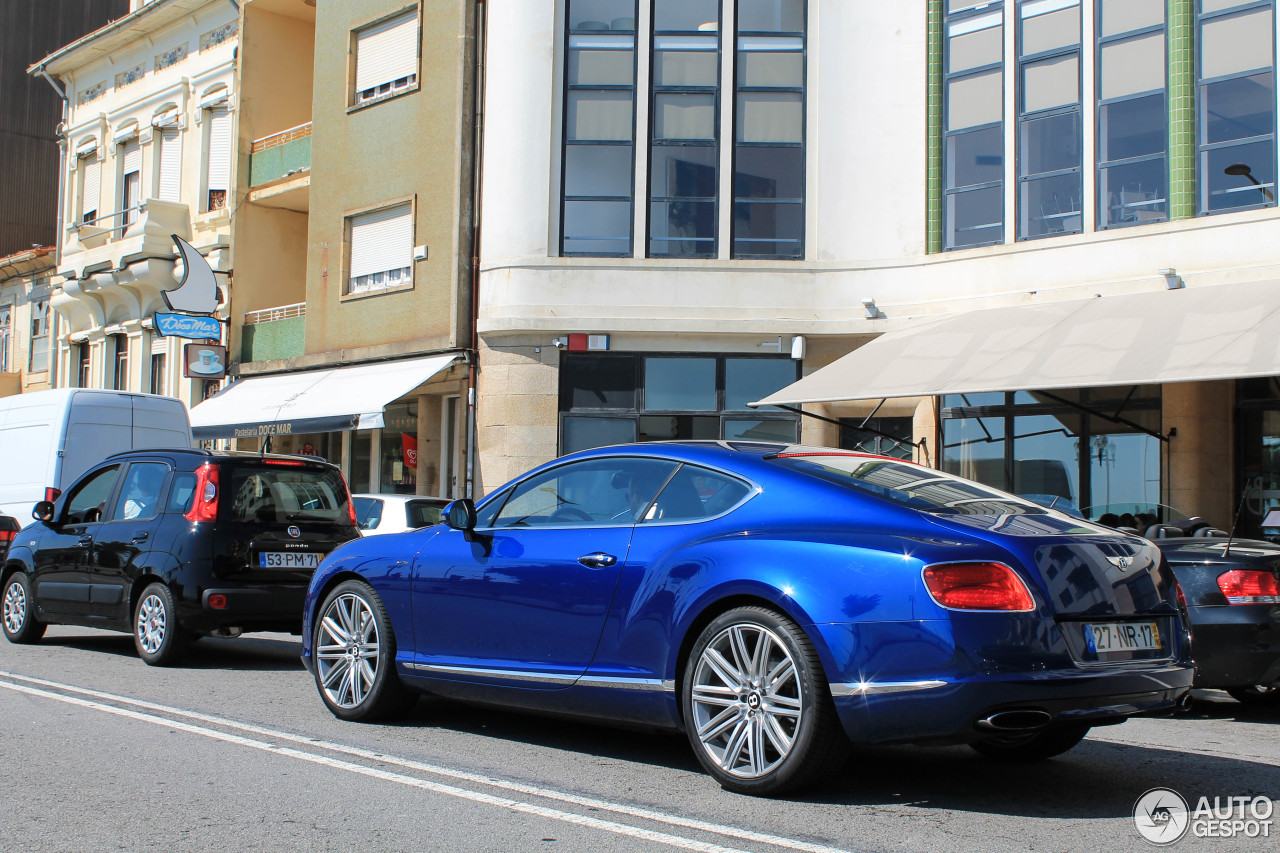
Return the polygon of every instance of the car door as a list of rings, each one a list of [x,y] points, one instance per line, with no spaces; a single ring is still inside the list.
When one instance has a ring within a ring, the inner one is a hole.
[[[116,490],[120,466],[116,464],[91,470],[71,487],[54,522],[41,538],[34,556],[33,581],[40,606],[50,612],[85,616],[92,613],[88,568],[92,556],[95,537],[101,525],[101,518]]]
[[[510,684],[551,690],[569,685],[588,668],[597,646],[627,552],[635,520],[677,465],[668,461],[633,457],[607,457],[575,461],[534,475],[511,489],[495,514],[491,504],[474,534],[449,529],[434,538],[415,563],[412,592],[417,670],[435,676]]]
[[[110,507],[106,519],[98,526],[87,571],[91,600],[96,614],[113,619],[128,619],[128,591],[139,570],[137,561],[154,547],[153,539],[157,534],[162,493],[171,469],[167,463],[159,460],[133,461],[122,474],[119,494]]]

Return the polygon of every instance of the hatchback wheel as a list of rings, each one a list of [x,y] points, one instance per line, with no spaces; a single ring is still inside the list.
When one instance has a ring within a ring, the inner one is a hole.
[[[133,624],[135,646],[142,660],[151,666],[170,666],[180,660],[185,653],[190,642],[190,635],[177,624],[174,600],[171,590],[162,583],[152,583],[144,589],[135,607]]]
[[[1078,744],[1089,733],[1090,727],[1082,724],[1061,724],[1047,727],[1034,733],[989,739],[973,743],[971,747],[986,757],[1006,762],[1030,762],[1049,758],[1064,753]]]
[[[395,639],[383,604],[374,590],[366,582],[346,581],[335,588],[325,599],[315,624],[312,644],[313,670],[320,695],[335,716],[349,721],[370,722],[391,718],[407,711],[417,698],[402,683],[395,671]]]
[[[682,694],[687,734],[702,766],[728,790],[746,794],[777,795],[812,784],[841,766],[849,745],[840,726],[818,655],[798,625],[780,614],[762,607],[741,607],[725,613],[708,625],[695,643],[686,664]]]
[[[6,637],[11,643],[26,644],[38,642],[46,631],[46,624],[34,618],[35,603],[30,591],[30,583],[25,573],[17,572],[10,576],[4,586],[1,605],[3,628]]]
[[[1280,707],[1280,683],[1274,684],[1262,684],[1227,689],[1227,692],[1234,698],[1243,703],[1259,707]]]

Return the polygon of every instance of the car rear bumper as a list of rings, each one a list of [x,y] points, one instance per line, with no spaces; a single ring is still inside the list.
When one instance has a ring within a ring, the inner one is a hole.
[[[942,679],[911,682],[832,684],[832,692],[839,716],[850,740],[862,744],[902,742],[962,743],[975,741],[993,732],[981,722],[1004,711],[1042,711],[1052,723],[1114,724],[1130,716],[1172,713],[1192,685],[1193,671],[1190,665],[1167,664],[1053,672],[952,681]]]
[[[230,585],[202,589],[198,603],[189,601],[180,613],[180,620],[185,628],[200,633],[209,633],[220,629],[237,628],[243,631],[273,631],[299,633],[301,629],[303,603],[307,588],[293,585],[247,587]],[[218,596],[222,597],[222,607],[214,606]]]
[[[1280,682],[1280,607],[1269,605],[1196,606],[1191,612],[1193,642],[1192,647],[1196,662],[1195,687],[1223,688]]]

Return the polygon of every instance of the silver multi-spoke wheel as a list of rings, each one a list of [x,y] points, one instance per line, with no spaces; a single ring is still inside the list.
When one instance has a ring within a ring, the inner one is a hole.
[[[323,613],[317,637],[316,657],[320,684],[329,700],[339,708],[350,709],[361,705],[374,687],[379,663],[379,638],[377,622],[368,602],[358,594],[346,593],[331,600]]]
[[[168,626],[168,615],[165,603],[159,595],[154,593],[146,596],[138,607],[135,628],[138,645],[146,654],[156,655],[163,644]]]
[[[757,779],[773,771],[791,754],[806,709],[795,661],[781,638],[763,625],[739,622],[720,631],[701,652],[693,677],[691,698],[693,722],[700,745],[724,772],[743,779]]]
[[[9,583],[5,591],[3,601],[3,624],[10,635],[17,635],[22,629],[26,620],[28,603],[25,588],[17,579]]]

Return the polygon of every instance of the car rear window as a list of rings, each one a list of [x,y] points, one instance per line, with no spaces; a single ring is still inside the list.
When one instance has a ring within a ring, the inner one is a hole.
[[[232,465],[223,467],[221,517],[230,521],[277,522],[296,522],[315,521],[349,523],[350,517],[347,501],[347,490],[340,473],[332,469],[272,465],[268,463],[258,466]]]
[[[783,467],[890,501],[928,512],[978,516],[1047,515],[1048,511],[1043,507],[970,481],[933,469],[889,459],[856,454],[815,453],[797,449],[765,458]]]

